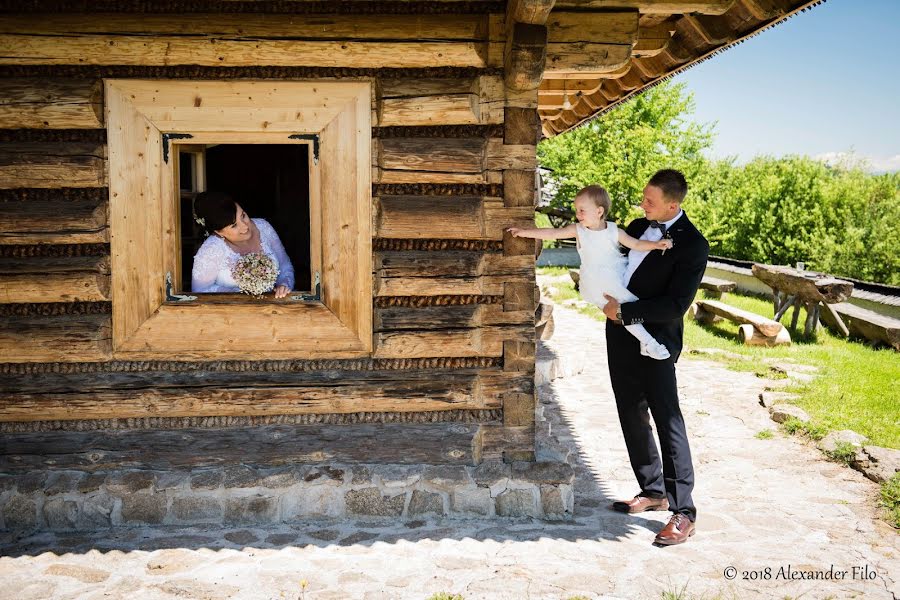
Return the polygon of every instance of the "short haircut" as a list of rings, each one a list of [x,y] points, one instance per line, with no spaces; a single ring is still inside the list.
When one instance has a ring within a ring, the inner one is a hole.
[[[651,178],[647,184],[660,188],[664,196],[669,200],[680,204],[686,196],[688,191],[688,186],[685,177],[680,171],[672,169],[663,169],[656,172]]]
[[[194,201],[194,213],[198,218],[203,220],[203,225],[209,234],[213,233],[235,223],[237,215],[237,204],[231,196],[222,192],[210,191],[198,194]]]
[[[602,186],[596,185],[589,185],[580,190],[576,195],[576,198],[583,196],[591,200],[596,206],[604,209],[604,213],[603,216],[604,220],[608,218],[611,206],[611,202],[609,194]]]

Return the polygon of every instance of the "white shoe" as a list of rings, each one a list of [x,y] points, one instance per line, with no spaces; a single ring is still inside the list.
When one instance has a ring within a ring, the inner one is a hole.
[[[641,344],[640,346],[641,354],[657,360],[663,360],[667,359],[671,356],[667,348],[662,344],[658,342],[653,342],[649,344]]]

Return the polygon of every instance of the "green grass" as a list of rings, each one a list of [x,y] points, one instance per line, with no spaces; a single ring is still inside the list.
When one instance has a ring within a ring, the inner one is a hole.
[[[764,440],[772,439],[774,437],[774,433],[769,429],[765,429],[758,432],[755,436],[757,439]]]
[[[735,370],[758,373],[761,377],[776,378],[776,373],[760,359],[767,358],[784,358],[819,368],[816,378],[808,383],[796,383],[784,389],[799,396],[797,404],[810,414],[813,422],[801,432],[814,437],[830,430],[851,429],[865,436],[874,445],[900,449],[900,391],[895,383],[900,380],[900,357],[893,349],[875,349],[859,342],[841,339],[821,328],[812,340],[801,335],[806,312],[802,309],[798,322],[798,331],[791,330],[792,346],[771,348],[742,346],[737,340],[737,325],[726,321],[709,326],[701,326],[686,317],[685,330],[685,351],[695,348],[715,348],[738,354],[742,358],[713,357]],[[773,313],[772,301],[730,293],[723,298],[727,304],[770,317]],[[574,286],[570,280],[553,284],[563,294],[575,298]],[[567,274],[567,269],[559,268],[551,269],[539,268],[538,273]],[[782,322],[791,323],[787,317]]]
[[[888,521],[896,528],[900,529],[900,473],[894,475],[891,479],[883,483],[881,489],[881,504],[887,513]]]
[[[463,596],[459,594],[450,594],[443,592],[439,593],[435,593],[426,600],[465,600]]]

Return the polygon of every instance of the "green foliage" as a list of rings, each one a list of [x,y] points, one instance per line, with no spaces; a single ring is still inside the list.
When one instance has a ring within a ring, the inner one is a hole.
[[[758,157],[741,167],[732,160],[709,160],[702,155],[713,143],[713,125],[699,125],[690,121],[694,101],[683,85],[667,83],[653,88],[585,126],[544,141],[537,147],[540,164],[553,170],[547,179],[559,189],[551,206],[569,211],[576,191],[589,184],[602,184],[612,196],[611,220],[624,224],[642,214],[637,207],[648,178],[661,167],[683,170],[691,187],[684,208],[709,241],[713,255],[773,264],[805,262],[810,270],[900,286],[900,253],[893,247],[900,234],[900,173],[870,175],[858,165],[831,167],[807,157]],[[550,218],[555,227],[564,224],[559,217]]]
[[[680,168],[691,181],[706,165],[701,153],[712,145],[712,127],[690,122],[687,118],[693,111],[693,99],[685,90],[684,84],[665,84],[653,88],[589,124],[562,135],[541,142],[537,150],[540,164],[553,170],[549,178],[559,189],[551,206],[570,210],[576,192],[588,184],[599,184],[606,188],[612,199],[610,219],[617,222],[626,222],[640,215],[636,206],[641,200],[643,187],[655,171],[662,168]]]
[[[856,449],[851,443],[845,442],[837,442],[834,449],[826,452],[827,456],[833,460],[848,465],[856,456]]]
[[[880,494],[881,498],[881,504],[887,512],[889,522],[896,528],[900,529],[900,473],[894,475],[891,479],[882,483]]]
[[[769,429],[765,429],[758,432],[755,436],[758,439],[763,440],[772,439],[774,436],[773,432]]]

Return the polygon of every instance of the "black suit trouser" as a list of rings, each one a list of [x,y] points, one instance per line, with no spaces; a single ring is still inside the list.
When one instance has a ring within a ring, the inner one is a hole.
[[[671,511],[687,515],[693,521],[697,515],[691,495],[694,484],[694,474],[685,423],[679,406],[674,359],[658,360],[640,355],[639,343],[623,326],[608,321],[606,327],[608,364],[619,417],[631,464],[643,495],[656,498],[667,497]],[[658,432],[659,450],[654,439],[650,418],[651,413]]]

